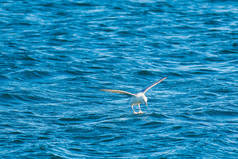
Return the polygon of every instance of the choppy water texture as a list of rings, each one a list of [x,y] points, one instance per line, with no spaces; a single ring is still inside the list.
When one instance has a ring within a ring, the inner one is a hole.
[[[117,0],[93,1],[61,0],[48,1],[44,0],[28,1],[2,0],[0,6],[0,140],[0,158],[28,159],[35,158],[69,159],[74,158],[200,158],[237,158],[238,154],[238,23],[238,2],[234,0],[170,0],[166,1],[140,0]],[[102,88],[113,89],[121,89],[135,93],[161,78],[165,76],[169,77],[147,93],[149,107],[141,106],[145,114],[133,115],[128,99],[121,95],[98,91]]]

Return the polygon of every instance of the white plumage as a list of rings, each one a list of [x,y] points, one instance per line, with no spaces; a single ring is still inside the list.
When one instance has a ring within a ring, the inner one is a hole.
[[[105,89],[101,89],[101,91],[103,91],[122,94],[128,95],[132,97],[131,100],[131,107],[135,115],[136,114],[142,114],[143,112],[141,111],[140,104],[146,104],[147,106],[147,97],[145,95],[146,92],[153,87],[161,82],[167,78],[168,77],[165,77],[160,80],[154,83],[140,92],[136,94],[131,93],[126,91],[119,90]],[[138,105],[139,111],[140,112],[136,112],[134,109],[134,105]]]

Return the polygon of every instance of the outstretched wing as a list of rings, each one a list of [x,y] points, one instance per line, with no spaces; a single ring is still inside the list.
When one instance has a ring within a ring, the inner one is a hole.
[[[168,78],[166,77],[163,78],[158,81],[154,83],[150,86],[146,88],[142,91],[144,94],[150,89],[156,85],[160,83],[164,80]]]
[[[119,90],[103,89],[99,89],[102,91],[116,93],[123,94],[133,96],[134,96],[136,95],[125,91]]]

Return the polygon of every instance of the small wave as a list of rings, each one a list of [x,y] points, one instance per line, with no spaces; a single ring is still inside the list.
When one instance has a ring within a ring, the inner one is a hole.
[[[167,116],[160,113],[152,112],[154,113],[149,114],[149,116],[159,119],[165,118],[169,118]]]
[[[101,140],[100,138],[100,142],[106,142],[104,143],[111,142],[116,142],[116,141],[121,139],[123,137],[119,136],[100,136]]]
[[[8,80],[7,76],[1,75],[0,76],[0,80],[4,81],[7,80]]]
[[[74,4],[81,7],[87,7],[96,6],[92,3],[82,2],[77,2],[75,3]]]
[[[15,144],[23,144],[25,142],[23,140],[17,139],[15,140],[14,140],[10,143]]]
[[[58,120],[62,121],[69,122],[79,121],[82,121],[82,118],[61,118]]]
[[[145,76],[152,75],[154,74],[152,73],[154,72],[145,70],[141,70],[136,73],[139,75]]]
[[[31,80],[35,79],[39,79],[44,78],[50,76],[50,73],[48,71],[32,70],[23,70],[19,72],[18,72],[15,74],[13,75],[23,80],[23,79],[27,79],[27,80],[31,79]]]
[[[7,101],[12,100],[16,99],[16,95],[15,95],[11,93],[4,93],[0,95],[0,99],[5,100],[9,100]]]
[[[219,117],[223,117],[221,118],[226,117],[232,117],[230,118],[234,117],[238,117],[238,112],[232,111],[217,110],[211,110],[207,111],[204,113],[210,116]]]
[[[144,127],[150,128],[149,127],[153,128],[163,125],[163,122],[155,121],[149,121],[151,122],[147,122],[142,125]]]

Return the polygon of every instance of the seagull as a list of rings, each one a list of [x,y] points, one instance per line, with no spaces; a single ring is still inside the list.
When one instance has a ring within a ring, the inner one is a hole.
[[[135,94],[125,91],[121,90],[103,89],[99,89],[102,91],[116,93],[127,95],[132,97],[131,100],[131,107],[133,111],[134,114],[141,114],[143,113],[140,107],[141,104],[146,104],[144,105],[148,106],[147,101],[147,97],[145,95],[146,92],[153,87],[160,83],[168,77],[165,77],[163,78],[144,89],[140,92]],[[138,105],[139,110],[137,113],[134,109],[134,106],[137,105]]]

